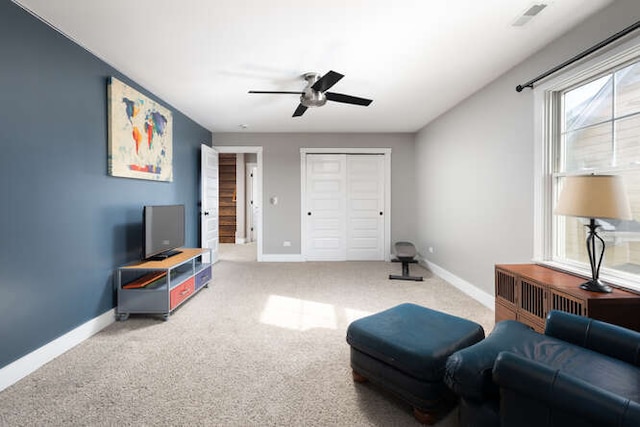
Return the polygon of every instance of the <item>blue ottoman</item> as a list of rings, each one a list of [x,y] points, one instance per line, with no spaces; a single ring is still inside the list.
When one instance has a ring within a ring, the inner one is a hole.
[[[370,381],[391,391],[413,406],[414,415],[421,423],[432,424],[452,409],[456,402],[456,397],[443,382],[446,360],[452,353],[481,341],[484,337],[484,330],[478,323],[413,304],[406,303],[352,322],[347,329],[347,341],[351,347],[351,363],[354,381],[359,382]]]

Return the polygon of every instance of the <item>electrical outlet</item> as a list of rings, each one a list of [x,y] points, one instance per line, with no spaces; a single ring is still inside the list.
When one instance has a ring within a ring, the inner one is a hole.
[[[283,244],[284,247],[289,247],[291,246],[291,242],[289,241],[284,241]]]

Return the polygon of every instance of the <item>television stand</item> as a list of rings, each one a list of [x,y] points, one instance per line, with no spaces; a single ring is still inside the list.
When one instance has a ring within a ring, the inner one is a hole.
[[[153,256],[146,259],[146,260],[151,261],[161,261],[171,257],[182,253],[182,251],[178,250],[169,250]]]
[[[159,260],[150,260],[138,261],[118,268],[115,277],[117,291],[118,305],[116,311],[117,320],[124,321],[132,314],[154,314],[162,316],[163,320],[168,320],[170,314],[183,303],[208,285],[212,278],[211,249],[205,248],[181,248],[172,257]]]

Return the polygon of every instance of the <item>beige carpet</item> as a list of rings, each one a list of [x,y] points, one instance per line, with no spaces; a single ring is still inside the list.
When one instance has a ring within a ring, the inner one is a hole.
[[[144,426],[403,426],[418,425],[408,405],[370,385],[353,383],[349,363],[349,348],[345,341],[345,330],[352,320],[403,302],[413,302],[473,320],[483,325],[487,334],[493,326],[493,312],[418,266],[411,265],[412,273],[426,276],[424,282],[390,281],[387,274],[400,272],[400,264],[379,262],[299,263],[256,263],[253,245],[224,245],[210,287],[203,290],[174,313],[167,322],[143,316],[133,316],[125,322],[117,322],[21,381],[0,393],[0,425],[5,426]],[[457,426],[455,411],[436,425],[443,427]]]

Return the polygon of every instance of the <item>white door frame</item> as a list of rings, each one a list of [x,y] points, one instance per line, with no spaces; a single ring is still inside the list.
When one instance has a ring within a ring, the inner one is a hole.
[[[257,163],[246,163],[245,176],[245,182],[248,190],[252,190],[246,192],[245,203],[246,221],[245,236],[248,242],[251,242],[255,240],[254,235],[254,224],[255,222],[253,205],[254,207],[253,196],[254,192],[253,189],[256,185],[257,179]],[[253,175],[254,169],[256,176]]]
[[[306,179],[306,158],[307,154],[379,154],[384,155],[385,181],[384,196],[384,261],[390,261],[391,241],[391,159],[392,148],[348,148],[342,147],[340,148],[300,148],[301,158],[301,204],[300,208],[301,228],[301,246],[302,258],[306,260],[306,244],[307,242],[305,222]]]
[[[214,143],[213,147],[220,153],[253,153],[257,154],[257,186],[256,199],[257,210],[256,221],[257,231],[256,235],[257,249],[257,261],[260,262],[263,260],[263,206],[262,202],[263,196],[263,146],[216,146]]]

